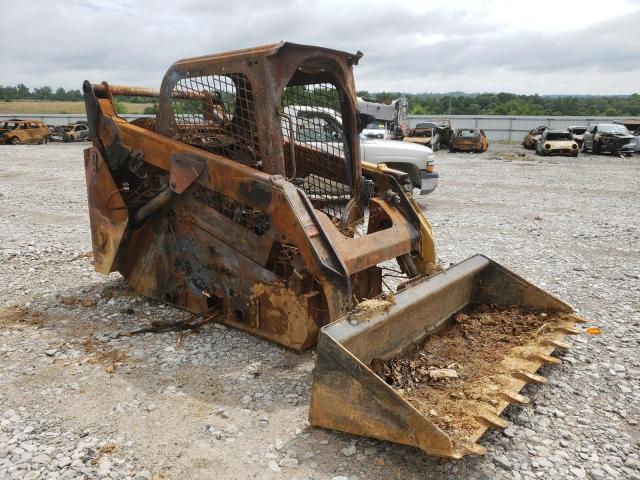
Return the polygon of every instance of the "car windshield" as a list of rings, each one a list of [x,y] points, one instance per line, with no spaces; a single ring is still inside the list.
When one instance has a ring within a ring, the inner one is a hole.
[[[628,132],[627,128],[622,125],[599,125],[598,130],[602,133],[620,134],[629,135],[629,130]]]
[[[1,128],[4,129],[9,130],[13,130],[17,128],[18,124],[15,122],[4,122]]]
[[[572,140],[572,139],[571,135],[567,132],[548,132],[546,136],[546,140]]]
[[[476,136],[476,131],[472,129],[468,130],[460,130],[460,132],[458,134],[459,136],[468,138],[472,138]]]
[[[587,129],[586,127],[580,127],[578,128],[573,128],[571,129],[571,133],[575,135],[580,135],[585,133]]]
[[[369,123],[366,128],[368,129],[377,130],[385,130],[386,128],[385,122],[383,121],[376,120],[376,121]]]

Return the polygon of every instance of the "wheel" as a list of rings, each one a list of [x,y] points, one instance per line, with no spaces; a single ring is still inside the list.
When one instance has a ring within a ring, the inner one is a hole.
[[[632,157],[632,153],[627,153],[624,155],[628,158]]]
[[[450,147],[449,150],[450,153],[455,153],[456,151],[456,149],[452,147]]]
[[[586,143],[584,141],[583,144],[581,146],[581,150],[583,153],[587,153]]]
[[[436,142],[433,149],[434,151],[434,152],[439,150],[440,146],[439,142]]]
[[[592,153],[595,154],[599,154],[600,152],[600,145],[599,143],[594,141],[592,145]]]
[[[18,137],[12,137],[9,141],[10,144],[12,145],[16,145],[20,144],[20,141]]]

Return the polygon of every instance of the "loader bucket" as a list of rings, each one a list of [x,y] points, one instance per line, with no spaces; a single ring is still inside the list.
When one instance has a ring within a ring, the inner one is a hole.
[[[569,348],[562,342],[567,334],[578,333],[573,327],[582,320],[569,306],[484,256],[476,255],[432,277],[416,281],[397,293],[393,302],[374,302],[323,328],[319,337],[310,411],[310,424],[318,426],[418,447],[428,454],[458,459],[467,454],[483,454],[486,450],[476,443],[489,427],[504,428],[510,424],[499,415],[510,404],[524,404],[529,400],[518,392],[529,382],[545,383],[547,379],[535,373],[544,363],[560,363],[559,359],[550,355],[557,348]]]

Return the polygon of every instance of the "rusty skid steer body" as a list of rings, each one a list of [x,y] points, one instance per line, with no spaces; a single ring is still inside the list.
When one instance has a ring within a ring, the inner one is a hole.
[[[500,425],[499,412],[527,381],[539,379],[535,371],[561,341],[572,322],[568,317],[550,327],[538,346],[526,345],[522,362],[513,355],[512,370],[518,381],[491,384],[502,394],[478,426],[457,443],[445,427],[410,404],[410,398],[381,371],[374,373],[374,363],[388,361],[427,337],[473,304],[512,305],[571,314],[569,307],[485,259],[473,258],[430,278],[436,255],[430,226],[404,187],[411,182],[407,174],[360,161],[358,135],[367,120],[357,112],[352,69],[362,55],[288,43],[278,44],[178,61],[167,71],[160,90],[84,82],[83,87],[92,146],[85,150],[85,166],[95,267],[100,273],[120,272],[134,291],[197,314],[217,314],[223,323],[301,351],[319,342],[310,416],[311,424],[417,446],[430,454],[453,457],[480,452],[469,445],[483,433],[487,421]],[[128,122],[115,112],[114,96],[158,97],[158,116]],[[396,303],[379,299],[391,281],[397,283]]]

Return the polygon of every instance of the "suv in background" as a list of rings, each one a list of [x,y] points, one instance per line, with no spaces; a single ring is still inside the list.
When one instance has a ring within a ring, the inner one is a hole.
[[[628,130],[624,125],[614,124],[595,124],[590,126],[584,134],[584,142],[582,146],[583,153],[589,151],[595,154],[607,152],[614,154],[624,154],[627,156],[631,156],[635,150],[636,146],[636,139]]]
[[[46,138],[49,133],[49,128],[43,122],[36,120],[30,120],[12,119],[0,123],[0,143],[15,145],[22,144],[39,144],[44,143]]]

